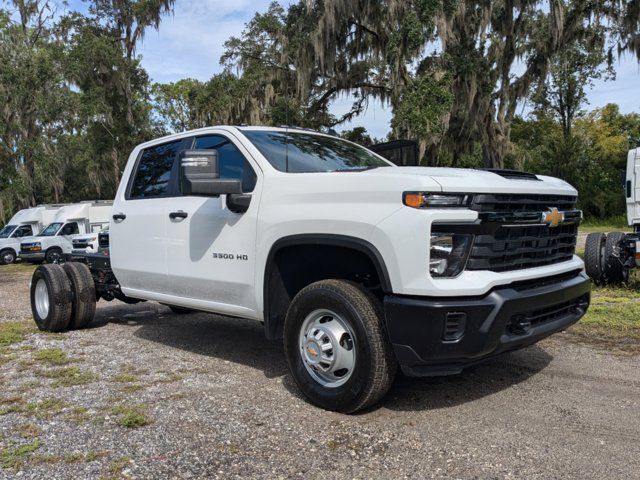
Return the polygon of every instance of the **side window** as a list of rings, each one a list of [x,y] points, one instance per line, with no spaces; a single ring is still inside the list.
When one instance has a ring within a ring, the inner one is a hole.
[[[197,138],[193,148],[198,149],[214,149],[218,151],[218,155],[220,168],[220,175],[221,179],[236,179],[242,181],[243,192],[248,193],[252,192],[256,186],[257,177],[252,167],[237,147],[226,137],[219,135],[211,135]]]
[[[77,223],[76,222],[72,222],[65,225],[61,231],[60,235],[74,235],[79,234],[79,228]]]
[[[143,198],[167,196],[172,194],[171,183],[171,176],[175,159],[178,152],[183,149],[183,140],[173,142],[148,148],[143,151],[137,165],[130,191],[129,198]]]
[[[19,227],[16,232],[15,237],[20,238],[30,236],[34,235],[33,234],[32,227],[28,225],[24,225],[20,227]]]

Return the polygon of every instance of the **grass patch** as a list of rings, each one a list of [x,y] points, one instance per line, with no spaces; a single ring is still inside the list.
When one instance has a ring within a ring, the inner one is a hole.
[[[24,402],[22,398],[17,396],[12,397],[4,397],[0,398],[0,416],[6,415],[12,413],[17,413],[21,412]]]
[[[86,423],[91,419],[91,416],[88,409],[84,407],[74,407],[71,412],[63,417],[68,421],[78,425]]]
[[[585,233],[596,232],[625,231],[629,229],[626,215],[620,215],[603,219],[592,218],[588,218],[583,221],[579,229]]]
[[[59,348],[49,348],[37,351],[34,355],[35,360],[46,363],[52,365],[65,365],[71,362],[72,360],[68,358],[66,352]]]
[[[148,409],[146,405],[142,404],[128,406],[120,405],[111,410],[111,413],[117,417],[116,422],[120,425],[127,428],[139,428],[153,423],[153,420],[148,413]]]
[[[131,462],[131,458],[127,457],[121,457],[110,462],[108,469],[108,475],[101,477],[104,480],[119,479],[123,477],[123,472],[126,468]]]
[[[145,386],[138,383],[131,383],[123,386],[121,390],[125,393],[133,393],[138,392],[144,389],[146,387]]]
[[[591,343],[599,344],[609,349],[616,349],[624,351],[640,351],[640,282],[637,277],[633,277],[627,286],[593,287],[591,305],[588,312],[582,320],[568,331]]]
[[[20,468],[23,464],[34,452],[40,448],[40,443],[38,438],[31,443],[17,446],[10,446],[0,450],[0,468],[16,470]]]
[[[27,334],[34,333],[36,329],[36,326],[26,321],[10,321],[0,323],[0,347],[4,347],[18,343],[19,343],[25,340]]]
[[[1,274],[8,274],[29,273],[33,273],[33,272],[37,266],[29,263],[18,262],[10,265],[4,265],[0,271]]]
[[[77,367],[67,367],[41,371],[37,372],[37,375],[56,380],[52,383],[52,387],[65,387],[83,385],[97,381],[97,376],[90,372],[84,371]]]
[[[38,402],[31,402],[25,405],[20,411],[32,415],[41,420],[47,420],[58,414],[68,407],[67,403],[60,399],[48,399]]]
[[[134,375],[130,373],[121,373],[112,377],[113,382],[124,383],[131,383],[136,382],[138,378]]]
[[[35,439],[39,437],[42,432],[40,428],[36,425],[32,423],[26,423],[28,424],[23,424],[16,427],[16,432],[22,437],[28,440],[31,439]]]

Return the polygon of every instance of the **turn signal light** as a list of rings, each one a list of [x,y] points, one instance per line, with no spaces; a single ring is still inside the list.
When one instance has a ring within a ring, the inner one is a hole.
[[[464,208],[469,206],[473,196],[468,194],[448,194],[417,192],[404,192],[403,197],[403,202],[406,206],[419,209],[424,208]]]

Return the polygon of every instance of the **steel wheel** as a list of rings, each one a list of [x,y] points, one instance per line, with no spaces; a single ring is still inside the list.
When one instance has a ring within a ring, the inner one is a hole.
[[[349,323],[330,310],[316,310],[306,317],[300,330],[299,341],[300,354],[304,365],[311,376],[321,385],[328,388],[336,388],[347,382],[352,375],[356,362],[355,336]]]
[[[44,279],[39,279],[36,285],[34,298],[35,302],[36,310],[38,314],[42,318],[46,318],[49,313],[49,295],[46,283]]]
[[[13,263],[15,260],[15,254],[10,250],[6,250],[6,251],[2,253],[2,256],[0,264],[8,265]]]

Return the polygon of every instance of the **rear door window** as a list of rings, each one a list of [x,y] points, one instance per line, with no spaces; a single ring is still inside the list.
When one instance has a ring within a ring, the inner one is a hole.
[[[155,146],[143,150],[139,158],[136,169],[130,189],[129,198],[134,199],[173,196],[177,194],[176,184],[177,180],[177,171],[174,165],[177,165],[177,156],[179,152],[185,149],[186,142],[184,139],[172,142]]]

